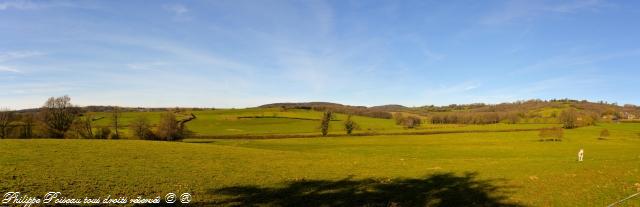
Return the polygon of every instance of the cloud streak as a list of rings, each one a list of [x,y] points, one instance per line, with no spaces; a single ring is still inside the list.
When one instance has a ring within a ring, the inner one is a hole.
[[[17,69],[7,66],[0,66],[0,72],[8,72],[17,73],[21,73],[21,71]]]
[[[497,25],[511,23],[521,20],[533,20],[549,13],[559,13],[564,14],[571,13],[575,13],[583,11],[597,11],[608,4],[601,0],[574,0],[557,3],[561,1],[537,1],[516,0],[512,1],[508,1],[502,8],[493,11],[481,19],[481,23],[487,25]]]
[[[0,52],[0,62],[5,62],[13,60],[27,58],[44,55],[45,54],[37,51],[10,51],[8,52]]]

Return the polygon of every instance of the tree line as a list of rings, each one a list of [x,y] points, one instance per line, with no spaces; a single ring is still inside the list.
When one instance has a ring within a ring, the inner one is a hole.
[[[72,104],[70,96],[62,96],[60,97],[52,97],[47,100],[41,108],[20,113],[6,109],[0,110],[0,138],[73,138],[96,139],[119,139],[124,137],[120,130],[127,126],[122,125],[122,111],[120,107],[112,107],[107,118],[110,122],[109,126],[96,127],[93,123],[106,117],[96,117],[92,114]],[[153,140],[163,140],[170,141],[179,140],[193,133],[188,130],[185,124],[197,118],[193,113],[189,117],[178,120],[174,111],[166,111],[161,116],[155,128],[147,117],[138,117],[133,121],[128,126],[133,136],[140,139]]]

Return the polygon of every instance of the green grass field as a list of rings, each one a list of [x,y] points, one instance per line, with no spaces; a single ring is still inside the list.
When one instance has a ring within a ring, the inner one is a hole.
[[[604,206],[640,191],[640,124],[635,123],[605,124],[565,131],[565,139],[561,142],[538,142],[537,131],[517,132],[442,134],[436,135],[307,138],[255,140],[219,140],[209,143],[194,143],[127,140],[59,140],[43,139],[21,140],[0,140],[0,181],[0,192],[17,191],[38,195],[50,191],[59,191],[68,196],[94,196],[119,195],[133,197],[139,195],[150,197],[163,196],[168,192],[191,193],[196,204],[220,205],[260,205],[291,206],[354,205],[385,206],[397,201],[402,206],[426,205],[437,206],[508,204],[531,206]],[[612,133],[608,140],[597,140],[598,134],[605,127]],[[585,161],[580,163],[575,160],[579,148],[585,149]],[[625,202],[622,206],[640,206],[640,197]],[[245,132],[263,131],[257,126],[248,126]],[[192,128],[206,127],[208,122],[203,119]],[[219,114],[211,120],[224,118],[224,111],[212,111]],[[231,125],[220,125],[216,130],[225,129]],[[381,127],[389,126],[382,123],[389,120],[381,120]]]
[[[186,125],[197,137],[204,138],[211,136],[272,135],[302,135],[319,134],[319,128],[322,112],[307,110],[298,110],[292,109],[284,111],[278,108],[252,108],[248,109],[225,109],[183,112],[183,114],[193,113],[198,117]],[[432,124],[426,123],[416,129],[407,130],[396,124],[393,119],[382,119],[359,116],[354,116],[353,120],[361,126],[353,133],[399,133],[427,131],[453,131],[488,130],[535,129],[560,125],[557,124],[500,124],[480,125]],[[122,114],[122,126],[120,130],[124,131],[126,138],[135,139],[128,131],[128,124],[137,117],[147,117],[153,124],[157,123],[162,112],[127,112]],[[336,113],[330,127],[330,134],[337,135],[344,135],[343,122],[348,116]],[[110,126],[110,113],[92,113],[96,117],[105,117],[94,123],[94,127],[105,126]]]

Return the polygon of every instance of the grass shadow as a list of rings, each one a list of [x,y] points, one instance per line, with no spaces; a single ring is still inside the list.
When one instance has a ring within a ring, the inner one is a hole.
[[[282,187],[236,186],[209,190],[210,194],[227,196],[227,198],[214,202],[213,205],[232,206],[522,206],[517,204],[506,201],[512,187],[494,185],[501,180],[483,180],[477,179],[477,173],[467,173],[461,176],[450,173],[438,173],[423,178],[413,179],[370,179],[354,180],[350,178],[336,181],[320,180],[303,180],[288,182]]]

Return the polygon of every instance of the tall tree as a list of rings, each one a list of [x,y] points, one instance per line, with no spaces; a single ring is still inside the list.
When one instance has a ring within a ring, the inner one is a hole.
[[[0,138],[6,138],[9,134],[10,129],[11,125],[11,122],[13,122],[15,118],[14,112],[5,108],[6,109],[0,109]]]
[[[70,97],[65,95],[61,97],[51,97],[47,100],[43,106],[40,111],[40,118],[48,134],[52,138],[64,138],[65,133],[70,129],[74,120],[78,113],[78,109],[72,105]]]
[[[349,115],[348,116],[344,123],[345,130],[348,135],[351,135],[353,131],[359,128],[359,125],[351,119],[352,117],[353,116]]]
[[[20,134],[20,138],[32,138],[33,136],[34,117],[33,113],[27,113],[22,115],[20,120],[22,123],[22,130]]]
[[[321,123],[320,128],[322,136],[326,136],[328,133],[330,125],[330,122],[332,118],[332,112],[330,111],[325,111],[321,120]]]
[[[115,130],[115,135],[114,133],[115,138],[120,138],[119,130],[120,124],[121,126],[120,120],[121,116],[121,112],[120,107],[116,106],[114,106],[112,112],[112,124]]]

